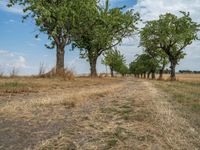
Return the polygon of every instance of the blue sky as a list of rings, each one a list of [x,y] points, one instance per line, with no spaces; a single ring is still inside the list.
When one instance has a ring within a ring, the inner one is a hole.
[[[9,73],[12,68],[14,67],[18,68],[19,74],[34,74],[38,72],[40,63],[44,63],[48,69],[54,66],[56,61],[55,58],[55,50],[50,50],[45,48],[44,44],[49,43],[45,34],[41,34],[38,40],[33,37],[38,33],[38,28],[34,25],[34,21],[31,19],[29,19],[23,23],[21,17],[22,13],[20,8],[6,8],[6,0],[3,0],[0,6],[0,27],[1,25],[0,34],[0,70],[4,72]],[[78,73],[85,73],[89,72],[89,68],[88,63],[84,60],[79,59],[79,50],[70,51],[66,47],[65,61],[66,65],[73,69]],[[113,7],[126,5],[128,7],[134,6],[135,2],[131,0],[117,0],[117,2],[110,2]],[[103,70],[102,67],[101,65],[98,70]]]
[[[5,6],[7,0],[2,0],[0,3],[0,68],[0,72],[9,73],[12,68],[16,67],[20,74],[37,74],[38,72],[40,63],[44,63],[47,69],[49,69],[55,65],[55,50],[50,50],[45,48],[44,44],[49,42],[46,35],[40,34],[39,40],[33,37],[38,33],[38,30],[34,23],[33,19],[29,19],[23,23],[21,19],[22,13],[20,8],[8,8]],[[183,10],[191,11],[191,15],[195,21],[200,22],[199,16],[200,0],[191,0],[189,4],[187,0],[178,0],[174,3],[170,2],[175,0],[170,0],[166,2],[166,0],[140,0],[136,1],[132,0],[111,0],[111,6],[113,7],[126,5],[128,8],[132,8],[141,13],[142,19],[145,20],[149,20],[157,18],[161,14],[167,12],[172,12],[178,15],[178,11]],[[79,50],[69,51],[69,46],[66,50],[65,63],[68,67],[73,69],[77,73],[89,73],[89,67],[88,62],[79,58]],[[199,49],[200,43],[196,42],[190,46],[188,51],[186,50],[188,54],[185,60],[180,63],[179,69],[190,69],[200,70],[200,53]],[[136,37],[127,38],[119,48],[126,57],[128,63],[134,59],[134,55],[142,52],[141,48],[138,48],[139,39],[136,35]],[[100,63],[101,59],[100,57],[97,69],[99,73],[100,72],[105,72],[105,67]],[[191,1],[193,2],[191,6]]]

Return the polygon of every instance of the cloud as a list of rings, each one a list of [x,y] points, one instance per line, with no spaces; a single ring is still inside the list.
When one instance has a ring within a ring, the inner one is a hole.
[[[41,38],[37,37],[39,38],[35,38],[35,41],[41,41]]]
[[[141,16],[144,21],[155,19],[157,19],[158,18],[160,14],[164,14],[165,13],[170,12],[174,14],[180,15],[179,11],[181,11],[190,12],[192,17],[194,20],[195,21],[200,22],[199,14],[200,14],[199,9],[200,11],[200,1],[198,0],[189,0],[191,1],[185,0],[175,0],[177,1],[171,0],[138,0],[137,4],[134,6],[133,7],[136,11],[140,12]]]
[[[4,50],[0,50],[0,68],[4,70],[10,70],[14,68],[19,69],[29,68],[28,67],[27,62],[25,57],[19,54],[11,52],[12,51]]]
[[[0,5],[0,9],[4,11],[11,12],[11,13],[20,14],[20,15],[23,14],[23,10],[22,7],[18,6],[14,6],[9,8],[8,6],[7,8],[8,0],[1,0]]]

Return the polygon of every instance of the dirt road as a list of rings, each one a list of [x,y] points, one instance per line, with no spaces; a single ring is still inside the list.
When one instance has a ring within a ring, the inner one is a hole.
[[[169,101],[171,98],[168,94],[163,92],[159,89],[155,88],[151,81],[126,78],[110,82],[106,84],[94,84],[90,86],[89,82],[86,87],[74,86],[73,93],[65,88],[52,89],[44,93],[37,97],[35,93],[31,95],[30,101],[27,96],[16,95],[10,98],[9,102],[3,103],[1,99],[0,108],[0,149],[16,150],[27,149],[67,149],[71,150],[75,149],[86,150],[105,150],[109,149],[118,150],[143,150],[147,149],[151,150],[180,149],[189,149],[194,150],[200,149],[200,136],[181,115]]]

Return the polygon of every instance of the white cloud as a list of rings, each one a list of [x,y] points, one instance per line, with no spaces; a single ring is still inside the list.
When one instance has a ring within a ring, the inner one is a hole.
[[[8,6],[7,8],[8,0],[1,0],[0,5],[0,9],[5,11],[17,14],[21,14],[19,15],[23,14],[23,10],[22,7],[18,6],[14,6],[9,8]]]
[[[41,38],[37,37],[39,38],[35,38],[36,41],[41,41]]]
[[[0,69],[5,70],[7,70],[9,73],[9,70],[14,69],[12,68],[21,69],[28,68],[27,62],[25,57],[19,54],[11,52],[12,51],[4,50],[0,50]]]

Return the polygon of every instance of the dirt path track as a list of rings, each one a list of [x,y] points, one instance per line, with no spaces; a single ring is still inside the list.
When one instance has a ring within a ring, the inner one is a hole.
[[[116,150],[139,150],[150,149],[148,150],[183,149],[200,149],[200,138],[193,128],[191,128],[187,120],[183,119],[170,103],[167,101],[171,98],[167,94],[155,88],[151,82],[142,80],[127,78],[120,82],[118,82],[116,88],[107,92],[99,93],[98,92],[89,97],[85,100],[77,103],[75,107],[69,109],[63,106],[60,106],[48,107],[37,112],[31,111],[28,113],[33,113],[35,116],[31,118],[5,118],[5,116],[0,114],[0,149],[43,149],[60,149],[101,150],[111,149]],[[98,89],[98,85],[94,88]],[[57,92],[57,96],[61,95]]]

